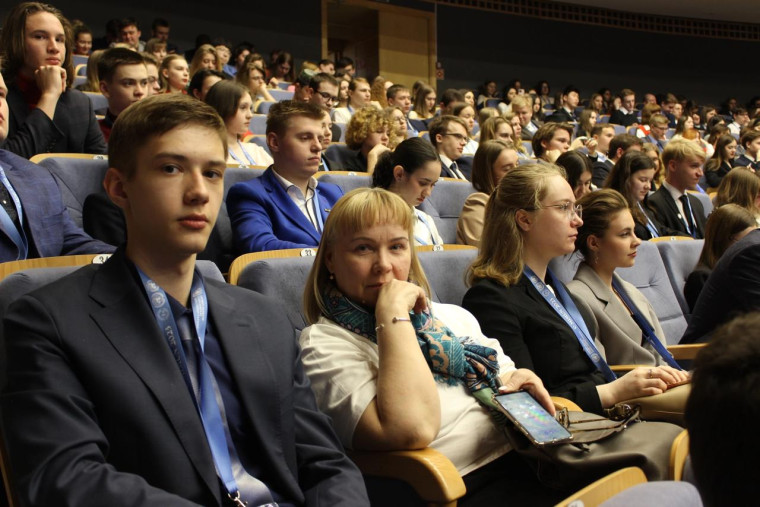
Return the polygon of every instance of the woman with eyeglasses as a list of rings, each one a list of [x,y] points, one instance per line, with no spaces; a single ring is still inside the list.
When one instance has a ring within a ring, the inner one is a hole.
[[[548,270],[551,259],[573,252],[579,228],[583,223],[579,206],[561,168],[552,164],[523,164],[505,175],[488,202],[479,254],[468,272],[470,287],[464,298],[463,306],[477,318],[485,335],[496,338],[518,367],[528,368],[537,373],[551,394],[571,399],[587,412],[600,413],[622,401],[662,393],[679,378],[668,370],[652,367],[637,368],[618,378],[612,371],[595,345],[596,328],[593,317],[568,293],[566,287]]]
[[[265,70],[256,62],[252,61],[245,65],[243,69],[236,73],[235,80],[249,90],[254,101],[253,110],[255,112],[261,102],[277,102],[268,91],[265,79]]]

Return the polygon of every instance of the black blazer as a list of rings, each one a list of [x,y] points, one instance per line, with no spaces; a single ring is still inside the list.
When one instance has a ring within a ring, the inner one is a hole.
[[[647,198],[647,205],[654,213],[658,221],[676,235],[690,236],[685,225],[681,219],[681,215],[676,204],[668,190],[663,185],[655,192]],[[698,239],[704,238],[704,230],[706,219],[703,207],[699,199],[687,193],[688,198],[694,217],[697,233],[695,237]]]
[[[598,187],[596,188],[603,188],[606,180],[609,174],[614,166],[614,164],[611,160],[607,159],[603,161],[598,161],[594,162],[592,166],[592,183]]]
[[[649,209],[645,201],[642,207],[645,214],[653,223],[660,237],[661,236],[673,236],[684,235],[679,231],[675,231],[661,224],[651,209]],[[640,224],[636,221],[635,226],[635,235],[642,240],[648,240],[653,238],[646,224]]]
[[[635,112],[633,112],[626,114],[619,110],[615,110],[610,116],[609,123],[628,127],[639,121]]]
[[[742,154],[734,160],[733,167],[749,167],[755,170],[760,170],[760,162],[756,161],[752,162],[746,155]]]
[[[547,390],[553,395],[565,397],[575,402],[586,411],[601,413],[602,407],[595,386],[606,383],[604,376],[598,371],[582,349],[573,331],[549,305],[523,274],[516,285],[507,287],[493,280],[479,280],[467,291],[462,305],[477,318],[484,334],[499,341],[504,351],[515,363],[518,368],[527,368],[535,372],[542,380]],[[592,336],[597,332],[592,316],[580,310]]]
[[[717,188],[720,184],[723,178],[727,174],[732,170],[732,166],[729,162],[725,161],[715,170],[705,170],[705,178],[708,188]]]
[[[0,412],[13,474],[24,505],[69,505],[218,506],[226,503],[198,412],[144,294],[122,251],[118,251],[105,265],[84,267],[71,275],[19,299],[10,308],[4,322],[5,353],[8,360],[2,379]],[[205,279],[210,320],[228,365],[228,373],[239,389],[241,409],[247,420],[264,483],[296,505],[368,505],[362,476],[344,454],[326,416],[319,412],[302,366],[292,326],[279,303],[248,290]]]
[[[562,107],[561,107],[545,120],[547,122],[564,123],[569,123],[576,122],[577,118],[573,115],[569,113]]]

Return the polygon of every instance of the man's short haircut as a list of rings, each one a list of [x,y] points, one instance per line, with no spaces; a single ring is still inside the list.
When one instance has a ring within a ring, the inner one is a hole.
[[[633,90],[626,88],[621,90],[618,96],[622,99],[623,98],[627,96],[634,95],[635,97],[635,93]]]
[[[705,152],[695,142],[683,139],[676,139],[667,143],[662,153],[662,159],[664,167],[667,169],[670,161],[674,161],[679,162],[691,158],[697,158],[703,161],[706,159]]]
[[[164,18],[155,18],[152,23],[151,27],[154,32],[158,27],[164,27],[169,28],[170,26],[169,21]]]
[[[578,88],[577,88],[573,85],[568,85],[563,91],[561,95],[566,96],[573,92],[574,92],[580,96],[580,92]]]
[[[430,141],[434,147],[437,147],[437,140],[436,138],[438,134],[444,135],[448,132],[450,123],[456,123],[462,126],[467,134],[469,136],[469,130],[466,123],[463,119],[456,116],[448,115],[442,115],[435,118],[429,125],[429,133]]]
[[[633,135],[625,133],[614,135],[610,143],[608,153],[610,157],[615,157],[618,149],[622,149],[624,153],[633,146],[642,146],[644,141]]]
[[[386,99],[390,100],[391,99],[395,100],[395,96],[401,91],[405,91],[409,92],[409,88],[402,84],[395,84],[391,86],[386,90]]]
[[[329,59],[323,59],[318,62],[318,66],[330,65],[331,63],[334,67],[335,63],[333,60]]]
[[[193,76],[189,83],[188,88],[188,95],[194,96],[193,92],[197,90],[199,92],[202,90],[203,84],[206,78],[210,76],[214,76],[218,77],[223,80],[227,79],[225,74],[221,72],[214,69],[201,69],[196,72]]]
[[[610,124],[606,123],[601,123],[597,122],[594,126],[591,131],[591,136],[598,136],[602,134],[603,130],[608,129],[610,129],[614,131],[614,127]]]
[[[663,128],[667,128],[669,125],[669,120],[665,115],[660,113],[656,113],[651,116],[650,119],[649,125]]]
[[[539,158],[544,154],[545,150],[541,142],[550,142],[554,137],[558,130],[564,130],[568,132],[571,139],[573,134],[574,128],[571,124],[564,123],[548,122],[539,128],[534,135],[531,142],[535,157]]]
[[[152,53],[162,48],[166,50],[168,46],[167,42],[157,38],[151,38],[146,42],[144,50],[145,52]]]
[[[98,77],[100,81],[110,82],[119,66],[126,65],[145,65],[144,57],[141,54],[129,49],[121,48],[108,48],[101,56],[97,63]]]
[[[136,18],[130,17],[125,17],[127,18],[122,18],[120,21],[120,30],[122,30],[127,27],[130,26],[135,26],[139,31],[139,24]]]
[[[734,109],[732,114],[735,119],[737,117],[735,116],[744,115],[748,115],[748,113],[747,109],[740,107],[738,107]]]
[[[745,131],[747,132],[743,132],[740,139],[740,145],[746,149],[746,146],[756,139],[760,137],[760,131],[754,130],[749,130],[749,129]]]
[[[663,102],[667,104],[674,104],[678,102],[677,98],[675,95],[671,93],[667,93]]]
[[[145,52],[140,53],[140,54],[143,59],[143,60],[146,65],[150,64],[155,65],[157,69],[160,67],[160,63],[157,58],[153,55],[147,52]]]
[[[200,126],[216,132],[224,148],[223,159],[227,158],[227,131],[223,121],[213,108],[187,95],[177,93],[175,94],[161,94],[147,97],[132,105],[119,115],[113,126],[108,145],[109,166],[121,171],[127,179],[132,178],[137,170],[136,159],[139,147],[145,145],[151,138],[162,135],[172,130],[189,126]]]
[[[266,131],[267,136],[271,131],[279,136],[283,136],[289,127],[292,119],[298,117],[304,117],[315,120],[321,121],[323,117],[324,112],[322,108],[311,103],[291,100],[287,100],[278,102],[272,105],[268,112]]]
[[[349,66],[355,67],[354,61],[352,58],[344,56],[340,58],[336,61],[335,66],[339,69],[344,69]]]
[[[457,89],[449,88],[443,92],[440,103],[445,107],[446,107],[453,102],[464,102],[464,95]]]
[[[339,82],[336,78],[329,74],[324,72],[320,72],[313,75],[309,81],[308,86],[314,90],[315,92],[319,91],[321,83],[325,83],[338,87],[339,86]]]
[[[689,433],[689,445],[694,475],[705,506],[709,507],[743,505],[756,496],[758,441],[756,436],[757,422],[760,417],[760,313],[754,312],[738,317],[715,330],[709,342],[696,357],[691,384],[691,391],[685,407],[685,425]]]
[[[517,108],[526,107],[532,111],[533,103],[533,98],[529,95],[517,95],[511,102],[513,112]]]

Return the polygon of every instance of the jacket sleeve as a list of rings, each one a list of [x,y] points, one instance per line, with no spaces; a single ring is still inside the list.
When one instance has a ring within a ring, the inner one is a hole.
[[[27,159],[32,157],[37,154],[49,152],[60,140],[64,135],[47,115],[39,109],[35,108],[30,112],[23,123],[17,125],[3,143],[2,148],[22,157]],[[11,120],[11,125],[17,122]]]

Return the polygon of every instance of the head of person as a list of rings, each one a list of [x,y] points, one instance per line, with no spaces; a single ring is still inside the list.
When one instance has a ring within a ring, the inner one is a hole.
[[[611,160],[616,161],[625,153],[628,151],[640,151],[643,143],[637,136],[625,133],[623,134],[618,134],[613,137],[609,145],[608,156]]]
[[[657,140],[664,140],[669,125],[669,121],[667,117],[662,114],[656,113],[651,116],[649,124],[652,137]]]
[[[391,81],[387,80],[382,76],[378,75],[372,81],[370,87],[370,100],[378,103],[382,107],[388,107],[388,102],[386,96],[386,92],[393,84]]]
[[[238,70],[242,69],[244,63],[246,59],[251,53],[253,49],[252,45],[244,42],[237,45],[233,48],[231,56],[231,60],[233,64]]]
[[[168,41],[170,33],[170,24],[166,19],[162,18],[157,18],[153,20],[151,27],[152,33],[152,37],[160,40],[164,42]]]
[[[539,158],[545,159],[547,151],[557,151],[564,154],[569,148],[571,138],[574,130],[571,124],[549,122],[543,125],[535,133],[531,142],[535,156]]]
[[[624,89],[620,91],[619,96],[621,100],[621,104],[623,108],[630,112],[634,111],[635,107],[635,92],[630,89]]]
[[[390,106],[383,109],[383,113],[387,116],[390,122],[388,148],[394,150],[398,144],[408,137],[407,122],[406,117],[399,107],[394,106]]]
[[[336,61],[336,72],[340,71],[349,76],[353,81],[356,71],[355,63],[353,59],[347,56],[343,56]]]
[[[744,503],[755,494],[756,468],[747,465],[757,456],[758,450],[757,440],[751,436],[756,430],[756,422],[760,414],[760,405],[757,398],[760,391],[760,314],[753,312],[735,318],[715,330],[706,346],[697,356],[691,381],[691,391],[685,407],[685,425],[689,433],[689,449],[695,478],[704,505],[710,507],[737,505]],[[742,414],[732,418],[730,429],[715,431],[726,424],[725,415],[738,411]]]
[[[562,105],[568,109],[573,110],[578,106],[580,99],[580,93],[578,89],[571,85],[566,87],[563,91],[562,96]]]
[[[206,95],[205,102],[217,111],[223,120],[229,136],[239,139],[247,132],[253,113],[253,102],[249,90],[239,83],[229,80],[222,80],[213,85]]]
[[[104,187],[111,200],[123,210],[128,237],[127,252],[131,257],[137,253],[156,256],[175,262],[180,258],[195,255],[204,249],[215,223],[223,197],[223,180],[227,155],[227,135],[221,118],[211,107],[183,94],[162,94],[144,99],[124,111],[115,122],[108,142],[108,156],[109,168],[104,179]]]
[[[656,105],[657,101],[656,96],[652,93],[646,93],[645,92],[643,101],[645,105],[650,104]]]
[[[493,139],[481,142],[473,158],[472,171],[472,183],[474,188],[478,191],[490,195],[505,175],[518,166],[518,154],[512,142]]]
[[[353,79],[348,86],[348,91],[349,105],[356,109],[371,105],[370,104],[370,85],[366,79],[358,77]]]
[[[497,83],[492,80],[487,80],[480,86],[479,91],[480,94],[486,97],[495,97],[497,90]]]
[[[578,227],[583,223],[575,206],[575,197],[568,183],[563,169],[553,164],[521,164],[506,174],[488,200],[484,218],[484,227],[478,256],[471,267],[468,275],[469,283],[485,278],[492,279],[507,286],[515,285],[522,275],[526,257],[530,255],[537,259],[537,254],[547,263],[552,258],[573,252]]]
[[[521,127],[524,127],[531,123],[533,115],[533,99],[528,95],[522,95],[515,97],[512,101],[512,111],[519,116]]]
[[[564,169],[567,177],[567,180],[573,190],[574,198],[579,199],[583,196],[591,192],[592,166],[588,157],[574,150],[563,153],[556,161],[556,164]]]
[[[536,92],[541,96],[545,97],[549,97],[551,92],[550,87],[548,81],[542,80],[537,83],[535,87]]]
[[[325,73],[334,76],[335,72],[335,64],[333,60],[327,59],[323,59],[318,62],[319,72]]]
[[[131,17],[122,19],[120,30],[120,35],[121,41],[129,45],[133,49],[138,49],[141,35],[139,25],[136,19]]]
[[[459,102],[464,102],[464,97],[460,90],[452,88],[445,90],[441,97],[440,103],[441,115],[452,115],[452,104]]]
[[[348,90],[349,92],[350,81],[343,79],[338,79],[336,73],[336,78],[339,82],[338,103],[340,104],[347,105],[349,99]]]
[[[656,103],[647,103],[643,106],[641,116],[641,123],[645,125],[651,125],[651,119],[654,114],[659,114],[661,111],[661,107]]]
[[[413,109],[420,117],[425,118],[431,117],[435,112],[437,96],[435,90],[430,86],[423,83],[419,87],[414,97]]]
[[[189,70],[190,76],[203,69],[221,71],[221,62],[217,56],[215,47],[210,44],[204,44],[197,48],[191,61]]]
[[[373,308],[377,301],[379,292],[383,285],[393,280],[410,281],[419,285],[430,295],[430,288],[416,254],[413,235],[414,219],[407,203],[398,195],[381,188],[360,188],[347,193],[333,207],[326,221],[312,269],[307,279],[304,294],[304,311],[307,322],[314,323],[326,312],[325,298],[332,285],[349,299],[366,307]],[[360,247],[369,244],[370,248]]]
[[[679,119],[683,116],[683,107],[681,103],[679,102],[675,102],[672,107],[671,112],[674,118]]]
[[[703,248],[697,266],[703,266],[712,270],[727,249],[757,227],[756,217],[750,210],[737,204],[729,203],[715,208],[708,218],[705,228],[705,236]]]
[[[74,41],[73,54],[87,56],[91,53],[92,47],[92,33],[89,27],[80,23],[73,27],[73,37]]]
[[[736,204],[760,216],[760,176],[757,176],[755,172],[746,168],[736,167],[723,177],[717,191],[715,199],[715,206],[721,206],[730,203]]]
[[[492,117],[501,116],[501,115],[498,109],[493,107],[482,107],[478,112],[477,121],[478,125],[483,125],[487,119]]]
[[[323,154],[327,149],[332,141],[332,131],[333,123],[329,111],[323,110],[322,124],[323,132],[322,148]]]
[[[584,109],[581,113],[579,117],[579,122],[582,132],[586,132],[590,133],[596,124],[598,118],[598,114],[595,110],[591,109]]]
[[[146,67],[148,78],[148,87],[147,94],[148,96],[160,93],[161,89],[161,80],[159,74],[159,68],[160,64],[158,60],[151,54],[145,52],[141,53],[144,63]],[[90,59],[92,59],[91,55]]]
[[[252,94],[258,94],[261,87],[265,85],[266,77],[266,72],[259,64],[251,61],[238,71],[234,79],[239,83],[249,88]]]
[[[113,115],[118,117],[124,109],[147,96],[149,85],[147,70],[143,56],[139,53],[125,48],[110,48],[103,53],[97,63],[100,91],[108,101],[108,111]]]
[[[299,178],[311,176],[317,172],[321,163],[321,157],[323,134],[323,116],[324,110],[310,103],[290,100],[278,102],[271,107],[268,114],[266,132],[268,146],[277,172],[288,180],[290,175]]]
[[[229,63],[231,56],[231,47],[229,42],[224,39],[215,39],[214,45],[219,63],[222,68]]]
[[[161,40],[157,38],[150,38],[146,43],[145,48],[145,52],[152,54],[158,61],[162,61],[166,57],[167,53],[167,42]]]
[[[322,108],[329,112],[338,102],[339,85],[338,80],[331,75],[323,72],[320,72],[313,75],[310,80],[308,85],[309,93],[309,102]]]
[[[718,138],[715,148],[715,155],[719,161],[732,163],[736,155],[737,141],[731,134],[724,134]]]
[[[279,53],[272,63],[271,68],[272,76],[279,80],[288,81],[293,81],[295,77],[295,72],[293,59],[291,54],[283,51],[284,52]]]
[[[517,96],[517,89],[512,86],[507,85],[503,90],[502,99],[503,97],[503,102],[507,104],[511,104],[512,100]]]
[[[60,66],[66,71],[67,86],[71,86],[75,76],[71,58],[73,42],[72,28],[69,22],[58,9],[46,3],[34,2],[21,2],[9,10],[0,32],[0,56],[4,63],[4,75],[10,85],[19,73],[32,80],[38,68],[49,65]]]
[[[610,144],[615,135],[615,131],[613,126],[607,123],[597,123],[591,131],[591,137],[597,141],[597,151],[607,155],[609,151]]]
[[[625,153],[616,163],[608,176],[604,186],[615,190],[624,196],[629,206],[634,212],[634,217],[638,223],[646,223],[646,219],[637,205],[645,199],[649,192],[656,172],[655,163],[651,157],[641,152],[631,151]]]
[[[400,195],[411,208],[419,205],[432,194],[433,189],[439,178],[441,169],[438,155],[429,142],[419,137],[403,140],[394,151],[384,152],[379,158],[372,176],[372,186],[382,188]]]
[[[642,146],[641,152],[648,156],[653,162],[655,166],[655,180],[659,185],[660,179],[659,177],[661,173],[663,165],[660,157],[660,153],[658,149],[655,145],[651,143],[645,142]]]
[[[699,180],[703,174],[702,167],[705,161],[705,153],[697,144],[690,141],[680,140],[670,141],[665,147],[662,154],[663,165],[666,172],[666,181],[675,188],[682,192],[688,189],[695,189]]]
[[[514,131],[508,121],[504,118],[500,116],[494,116],[487,119],[481,124],[480,135],[480,144],[490,140],[500,140],[505,142],[514,143]]]
[[[746,126],[750,119],[748,112],[746,109],[739,107],[733,110],[733,118],[736,123],[740,126]]]
[[[746,153],[752,156],[753,158],[758,159],[758,155],[760,155],[760,131],[754,130],[748,130],[743,133],[740,139],[740,143],[742,147],[744,147]]]
[[[211,88],[217,83],[226,79],[222,72],[212,69],[201,69],[195,73],[190,81],[188,88],[188,93],[201,101],[205,101],[206,96]]]
[[[406,86],[399,84],[395,84],[386,89],[386,97],[388,105],[399,107],[406,116],[411,109],[412,104],[410,91]]]
[[[589,108],[596,110],[600,115],[604,109],[604,100],[601,94],[595,93],[591,95],[589,102]]]
[[[521,138],[522,128],[519,115],[511,111],[503,115],[504,119],[508,121],[513,131],[513,139],[516,144]]]
[[[189,81],[189,74],[187,62],[183,56],[175,54],[171,54],[164,58],[159,69],[160,75],[162,82],[162,89],[173,92],[177,92],[185,89]]]
[[[443,115],[436,118],[430,123],[429,128],[430,141],[439,153],[454,161],[460,158],[467,143],[469,138],[469,130],[466,122],[461,117],[450,115]]]
[[[470,89],[462,89],[461,92],[463,97],[463,101],[468,104],[474,107],[475,107],[475,96],[474,92]]]
[[[345,141],[348,148],[361,151],[365,156],[372,148],[378,144],[382,144],[387,146],[390,139],[391,125],[391,120],[385,113],[372,106],[368,106],[357,110],[351,118],[346,128]]]
[[[675,134],[679,134],[683,136],[684,132],[690,129],[694,129],[694,123],[693,118],[689,115],[683,115],[678,118],[675,131]]]
[[[457,103],[452,107],[452,111],[453,115],[458,117],[465,121],[467,125],[467,129],[469,133],[472,133],[475,126],[476,120],[476,112],[474,106],[471,105],[465,102]]]
[[[576,202],[583,209],[583,224],[578,229],[578,235],[575,241],[576,250],[580,251],[586,263],[596,268],[612,271],[616,268],[632,267],[635,262],[636,251],[641,241],[635,234],[635,224],[627,200],[616,190],[606,188],[587,194]]]

